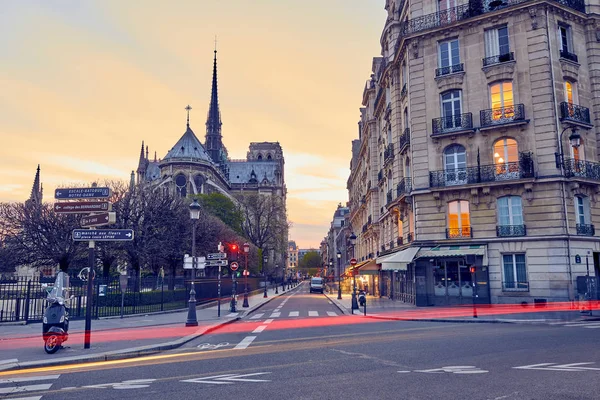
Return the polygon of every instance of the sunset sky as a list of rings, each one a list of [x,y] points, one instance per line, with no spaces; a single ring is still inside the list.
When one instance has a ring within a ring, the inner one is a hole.
[[[352,140],[358,136],[357,124],[363,87],[370,74],[371,60],[380,53],[379,39],[385,20],[384,0],[97,0],[9,0],[0,2],[0,156],[4,165],[0,172],[0,201],[24,201],[29,195],[36,167],[40,163],[46,201],[52,201],[55,186],[108,179],[129,179],[130,171],[136,168],[142,139],[162,159],[185,131],[186,105],[191,104],[190,126],[203,141],[209,103],[214,39],[218,35],[219,98],[223,124],[223,139],[231,158],[245,158],[250,141],[280,141],[284,151],[289,215],[292,224],[291,237],[301,247],[317,247],[326,233],[337,203],[347,201],[346,180],[348,176]]]

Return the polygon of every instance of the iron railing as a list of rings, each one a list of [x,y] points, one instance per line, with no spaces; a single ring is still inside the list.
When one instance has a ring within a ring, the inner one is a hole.
[[[578,235],[590,236],[594,236],[595,234],[595,229],[593,224],[576,224],[576,231]]]
[[[410,128],[406,128],[400,137],[399,142],[399,151],[402,152],[406,147],[410,145]]]
[[[534,177],[534,165],[531,153],[520,153],[520,160],[517,162],[512,162],[490,165],[481,165],[472,167],[452,169],[436,171],[430,171],[430,187],[445,187],[489,182],[506,181],[515,180]]]
[[[498,64],[511,61],[514,61],[514,52],[509,52],[511,53],[506,53],[504,54],[487,57],[482,59],[484,68],[486,66],[488,66]]]
[[[600,181],[600,163],[591,162],[582,160],[572,159],[565,159],[564,162],[565,177],[579,177],[593,180]]]
[[[384,153],[384,162],[392,161],[393,160],[395,156],[394,149],[394,145],[395,144],[391,143],[385,148]]]
[[[526,236],[526,225],[496,225],[496,232],[498,237],[511,237]]]
[[[435,135],[443,134],[461,130],[473,129],[472,117],[472,113],[465,113],[461,114],[438,118],[432,120],[432,134]]]
[[[567,102],[561,102],[560,104],[561,120],[578,122],[586,124],[591,124],[590,119],[590,113],[588,108],[582,106]]]
[[[397,191],[397,197],[400,197],[404,195],[408,195],[411,192],[412,188],[412,183],[411,178],[405,177],[398,183],[396,193]]]
[[[465,71],[464,70],[464,63],[459,63],[461,64],[457,64],[449,66],[437,68],[435,73],[437,77]]]
[[[503,291],[529,291],[529,285],[528,281],[504,281],[502,284]]]
[[[472,237],[472,231],[471,227],[465,226],[466,227],[454,228],[447,228],[446,231],[446,236],[448,239],[459,238],[467,238]]]
[[[578,63],[578,56],[565,50],[560,50],[560,58],[562,58]]]
[[[480,119],[481,127],[487,127],[521,121],[525,121],[525,109],[523,104],[509,105],[511,106],[497,107],[492,109],[480,110]]]

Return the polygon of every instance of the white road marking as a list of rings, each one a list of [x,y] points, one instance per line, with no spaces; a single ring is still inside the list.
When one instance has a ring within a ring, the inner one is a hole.
[[[60,375],[47,375],[45,376],[41,376],[23,377],[4,379],[0,380],[0,384],[6,384],[20,382],[29,382],[34,381],[49,380],[58,379]]]
[[[264,314],[265,313],[260,313],[258,314],[257,314],[251,317],[250,319],[260,319]]]
[[[488,373],[489,371],[478,368],[474,366],[447,366],[442,368],[423,370],[415,370],[415,372],[430,373],[444,373],[465,374],[475,374]]]
[[[273,312],[270,316],[271,318],[275,318],[280,317],[281,313],[279,312]]]
[[[11,398],[5,399],[3,400],[41,400],[42,398],[42,396],[32,396],[30,397]]]
[[[17,363],[18,361],[18,359],[14,358],[16,359],[12,359],[0,360],[0,365],[7,364]]]
[[[318,311],[309,311],[309,317],[318,317],[319,315]]]
[[[265,325],[260,325],[262,326],[258,326],[252,333],[260,333],[266,329],[268,327]]]
[[[244,349],[248,347],[256,338],[256,336],[247,336],[239,343],[233,348],[236,349]]]
[[[267,324],[269,324],[273,322],[275,320],[271,319],[267,319],[262,323]]]
[[[550,363],[544,363],[522,366],[517,367],[513,367],[513,369],[543,370],[546,371],[568,371],[573,372],[596,371],[600,371],[600,368],[586,367],[584,365],[594,364],[594,362],[583,362],[581,363],[560,364]]]
[[[399,373],[409,373],[412,371],[396,371]]]
[[[329,311],[327,312],[328,316],[333,317],[335,317],[339,315],[335,312]]]
[[[299,315],[299,311],[292,311],[289,313],[289,317],[298,317]]]
[[[258,372],[260,373],[240,374],[239,375],[233,374],[219,375],[210,377],[198,378],[186,380],[182,380],[181,382],[197,383],[216,384],[232,384],[236,382],[270,382],[270,380],[256,379],[249,379],[246,377],[255,376],[268,374],[271,372]]]
[[[236,317],[240,314],[236,312],[235,313],[231,313],[226,316],[228,317]]]
[[[49,389],[52,385],[52,383],[48,384],[44,384],[30,385],[10,387],[4,388],[0,388],[0,394],[10,394],[30,391],[34,391],[45,390]]]

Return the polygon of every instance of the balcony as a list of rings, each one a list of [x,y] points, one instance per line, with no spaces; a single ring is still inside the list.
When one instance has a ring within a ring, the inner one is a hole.
[[[482,128],[522,122],[522,123],[527,122],[525,119],[525,110],[523,104],[512,105],[483,110],[480,111],[480,122]]]
[[[510,53],[506,53],[504,54],[487,57],[482,59],[483,65],[483,67],[494,65],[507,62],[514,61],[514,54],[515,53],[511,52]]]
[[[565,50],[560,50],[560,58],[562,58],[573,62],[578,63],[578,56]]]
[[[392,161],[394,161],[393,160],[395,156],[394,149],[394,145],[395,144],[391,143],[385,148],[384,153],[384,163],[386,163]]]
[[[430,187],[449,187],[463,185],[516,180],[534,177],[534,165],[531,153],[520,153],[520,160],[517,162],[512,162],[489,165],[481,165],[472,167],[451,169],[436,171],[430,171]]]
[[[600,181],[600,164],[598,163],[581,160],[573,159],[565,159],[564,162],[565,177],[577,177],[584,178],[596,181]]]
[[[404,178],[398,183],[397,188],[397,197],[399,198],[403,196],[407,195],[411,192],[412,188],[412,183],[411,178]]]
[[[502,287],[503,291],[529,291],[529,285],[528,281],[506,281],[502,283]]]
[[[463,227],[457,228],[447,228],[446,231],[446,238],[448,239],[465,238],[472,238],[472,231],[471,227],[467,226]]]
[[[473,130],[472,113],[466,113],[462,114],[445,117],[437,118],[432,120],[432,136],[442,135],[451,133],[455,133],[460,131]]]
[[[438,77],[451,74],[460,72],[464,72],[464,65],[465,64],[461,63],[459,64],[455,64],[455,65],[438,68],[436,70],[436,77]]]
[[[517,237],[526,235],[526,225],[496,225],[496,232],[498,237]]]
[[[595,234],[595,230],[594,225],[590,224],[576,224],[576,231],[577,235],[590,236],[594,236]]]
[[[400,152],[404,151],[404,149],[410,145],[410,128],[406,128],[400,137],[399,142],[399,150]]]
[[[591,127],[590,117],[590,113],[588,108],[571,103],[565,102],[561,102],[560,105],[561,120],[565,122],[572,122],[586,125]]]

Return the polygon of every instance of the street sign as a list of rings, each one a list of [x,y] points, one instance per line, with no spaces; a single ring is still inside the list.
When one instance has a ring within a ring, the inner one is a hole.
[[[237,271],[237,270],[239,266],[237,262],[232,262],[230,265],[230,269],[233,271]]]
[[[576,256],[575,254],[575,262],[576,264],[580,264],[581,262],[581,257],[578,253]]]
[[[217,260],[226,259],[227,257],[228,256],[224,253],[208,253],[206,257],[207,260]]]
[[[134,231],[130,229],[89,229],[74,229],[72,232],[72,237],[74,241],[129,241],[134,239]]]
[[[96,198],[109,198],[111,195],[111,190],[107,187],[94,187],[90,188],[59,188],[55,189],[55,199],[73,199]]]
[[[357,264],[357,260],[354,258],[353,257],[350,261],[350,264],[354,266],[355,265]]]
[[[206,266],[206,258],[202,256],[196,256],[196,269],[204,269]],[[193,269],[193,258],[185,253],[184,258],[184,269]]]
[[[224,259],[226,260],[206,260],[205,264],[206,264],[207,267],[226,266],[228,265],[228,260]]]
[[[102,212],[106,212],[110,211],[110,203],[106,201],[91,201],[89,202],[72,202],[54,203],[54,211],[57,213],[85,213]]]
[[[107,212],[105,213],[101,213],[82,217],[81,222],[81,227],[90,227],[107,225],[112,224],[116,222],[116,212]]]

